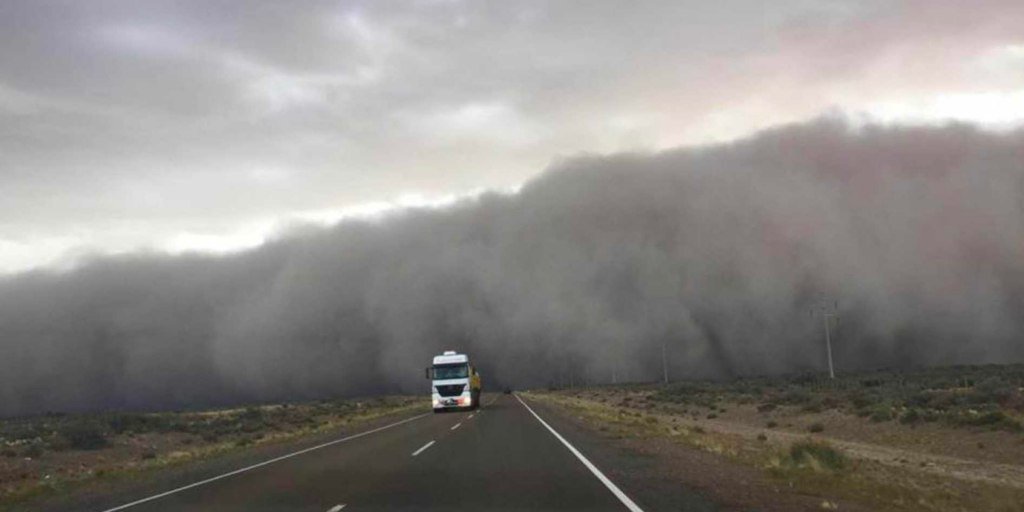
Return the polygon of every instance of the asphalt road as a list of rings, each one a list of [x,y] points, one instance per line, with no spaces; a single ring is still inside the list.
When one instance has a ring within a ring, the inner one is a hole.
[[[484,395],[484,407],[477,411],[421,415],[303,451],[257,463],[254,467],[201,480],[184,489],[135,497],[107,505],[96,510],[140,512],[195,510],[200,511],[272,511],[351,512],[375,510],[641,510],[628,497],[565,438],[515,395]]]

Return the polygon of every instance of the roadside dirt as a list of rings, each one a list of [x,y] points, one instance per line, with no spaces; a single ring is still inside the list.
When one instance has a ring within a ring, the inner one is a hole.
[[[758,412],[756,406],[748,404],[724,403],[713,419],[707,418],[707,411],[645,401],[645,393],[604,390],[595,392],[581,392],[570,395],[580,399],[595,401],[674,419],[683,426],[699,427],[752,440],[761,435],[767,436],[769,442],[791,443],[809,438],[828,442],[841,449],[850,457],[945,477],[990,483],[1024,489],[1024,436],[1005,432],[953,429],[935,425],[908,426],[893,422],[879,423],[835,411],[809,413],[786,407],[767,412]],[[821,433],[813,433],[808,430],[815,424],[823,429]],[[634,397],[628,403],[637,405],[622,405],[624,396]],[[774,422],[775,427],[767,427],[768,422]]]
[[[660,459],[663,470],[683,484],[699,488],[738,510],[1024,510],[1024,445],[1019,434],[946,428],[940,425],[907,426],[895,422],[879,423],[835,411],[809,413],[786,407],[760,413],[753,404],[719,403],[714,410],[649,401],[650,391],[605,389],[534,394],[537,399],[554,403],[571,410],[576,421],[618,443]],[[841,473],[783,471],[781,461],[790,445],[808,441],[823,443],[840,451],[851,466]]]
[[[1020,451],[1020,440],[998,439],[1012,436],[1006,433],[992,432],[987,436],[965,432],[920,432],[922,440],[931,433],[928,447],[922,446],[918,450],[898,447],[910,443],[903,437],[913,436],[915,432],[901,432],[910,428],[890,423],[883,426],[869,425],[865,420],[834,412],[810,415],[790,422],[793,427],[773,428],[759,427],[723,416],[719,419],[690,421],[694,424],[703,424],[716,431],[738,435],[753,440],[759,435],[766,435],[769,440],[792,442],[809,438],[828,442],[841,449],[850,457],[901,467],[909,471],[916,471],[964,480],[990,483],[1024,489],[1024,466],[993,461],[1015,457]],[[975,457],[969,458],[929,453],[928,448],[963,453],[965,448],[974,452]],[[797,431],[792,428],[802,424],[823,426],[828,435]],[[997,441],[979,441],[978,437],[991,438],[995,437]],[[874,440],[875,444],[863,441],[852,441],[851,438]]]
[[[530,395],[538,409],[561,432],[585,431],[595,441],[581,447],[616,483],[644,505],[645,510],[682,510],[702,512],[708,510],[731,512],[805,512],[831,510],[871,512],[875,509],[821,494],[810,494],[794,490],[788,482],[772,478],[760,468],[724,457],[713,451],[698,450],[667,437],[626,435],[622,430],[597,421],[592,416],[551,401],[549,396]],[[704,497],[709,505],[688,502],[684,507],[674,495],[682,492],[695,492]],[[577,438],[574,443],[583,444]]]
[[[314,440],[345,429],[371,424],[379,419],[423,409],[422,399],[416,397],[391,397],[373,400],[279,406],[261,406],[263,413],[252,415],[253,408],[143,415],[150,422],[159,421],[158,427],[142,432],[129,431],[107,435],[104,446],[94,449],[50,448],[29,452],[31,447],[45,445],[39,437],[11,440],[0,436],[0,510],[38,510],[38,506],[51,500],[78,499],[98,489],[106,493],[163,475],[171,475],[222,460],[233,460],[237,457]],[[195,426],[202,418],[221,418],[216,434]],[[61,421],[95,424],[97,420],[86,417],[65,417]],[[270,415],[275,411],[295,422],[278,422]],[[57,434],[48,434],[49,428],[36,428],[32,430],[54,439]],[[9,421],[43,423],[48,418]],[[191,421],[191,432],[185,431],[186,420]]]

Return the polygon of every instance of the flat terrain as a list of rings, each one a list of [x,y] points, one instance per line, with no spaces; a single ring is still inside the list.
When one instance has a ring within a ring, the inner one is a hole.
[[[482,409],[432,415],[424,397],[393,397],[368,400],[253,407],[217,411],[131,415],[48,416],[1,423],[7,448],[17,453],[0,459],[8,491],[1,509],[42,511],[272,510],[337,512],[344,510],[555,510],[816,511],[1020,511],[1024,498],[1021,366],[947,368],[910,373],[872,372],[830,381],[808,376],[541,390],[485,396]]]
[[[622,469],[638,465],[629,454],[600,448],[589,434],[551,415],[551,409],[542,406],[534,412],[515,395],[486,395],[481,410],[438,414],[420,412],[316,445],[268,459],[268,463],[243,466],[241,472],[214,475],[197,471],[195,482],[153,486],[62,504],[54,509],[77,511],[243,510],[248,511],[429,510],[630,510],[710,510],[717,508],[703,498],[672,485],[647,495]],[[614,469],[599,477],[595,472],[601,467]],[[613,483],[621,479],[627,484],[620,489]]]
[[[945,367],[914,372],[874,372],[846,376],[834,382],[811,376],[747,379],[724,382],[682,382],[669,385],[608,386],[529,393],[532,398],[569,413],[580,426],[603,436],[605,443],[628,448],[657,460],[663,476],[704,494],[726,508],[768,510],[832,509],[855,510],[1017,511],[1024,502],[1024,435],[1020,426],[1024,404],[1021,387],[1022,366]]]

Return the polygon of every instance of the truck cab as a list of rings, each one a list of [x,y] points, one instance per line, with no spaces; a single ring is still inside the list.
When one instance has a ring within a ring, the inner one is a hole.
[[[433,357],[433,366],[426,368],[426,377],[432,381],[432,401],[434,413],[447,410],[474,409],[479,407],[481,388],[481,381],[480,374],[472,364],[466,354],[460,354],[454,351],[445,351],[444,354]]]

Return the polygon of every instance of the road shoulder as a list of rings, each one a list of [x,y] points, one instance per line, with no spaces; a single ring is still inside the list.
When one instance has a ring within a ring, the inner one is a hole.
[[[991,483],[948,478],[911,468],[880,463],[848,452],[838,444],[809,435],[787,437],[778,432],[763,430],[752,437],[721,428],[720,420],[696,420],[649,408],[616,406],[616,401],[583,399],[577,393],[537,392],[531,396],[550,410],[612,445],[652,459],[662,476],[699,491],[728,510],[870,510],[874,511],[933,510],[1019,510],[1020,493],[1017,489]]]
[[[535,396],[527,394],[522,397],[546,422],[580,451],[603,473],[644,510],[648,512],[660,510],[685,510],[689,512],[699,512],[723,510],[713,495],[686,484],[682,485],[677,479],[666,475],[664,461],[638,445],[620,442],[605,435],[593,425],[565,410]]]
[[[81,484],[65,492],[18,503],[3,509],[13,512],[67,512],[104,510],[112,504],[128,503],[143,497],[153,495],[210,478],[348,436],[375,429],[429,412],[429,403],[421,409],[404,410],[349,424],[341,428],[304,437],[265,443],[203,459],[193,460],[180,464],[112,478],[97,478]]]
[[[703,511],[707,510],[738,511],[757,510],[763,512],[816,511],[842,506],[841,510],[862,511],[872,510],[854,503],[839,503],[834,499],[796,492],[783,482],[770,478],[762,469],[729,460],[712,450],[700,450],[675,442],[671,438],[646,434],[632,434],[604,423],[578,410],[569,409],[540,394],[528,394],[524,398],[557,429],[580,446],[584,452],[646,510],[672,510]]]

